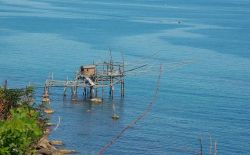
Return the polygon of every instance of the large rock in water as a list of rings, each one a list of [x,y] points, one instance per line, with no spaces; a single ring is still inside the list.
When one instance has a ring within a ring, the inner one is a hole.
[[[90,102],[97,104],[102,103],[102,99],[100,98],[93,98],[89,100],[92,101]]]
[[[42,137],[39,141],[37,145],[37,151],[36,155],[63,155],[63,153],[55,148],[53,145],[51,145],[49,141],[47,136],[43,136],[45,137]]]
[[[49,142],[51,145],[63,145],[63,142],[58,140],[53,140]]]
[[[74,150],[70,150],[64,149],[60,149],[59,151],[64,154],[73,154],[78,153]]]
[[[52,155],[64,155],[64,153],[60,152],[62,151],[57,150],[53,152],[52,151]]]
[[[78,153],[74,150],[60,149],[61,150],[56,149],[53,145],[61,145],[63,144],[62,141],[56,141],[58,140],[50,141],[49,141],[47,136],[45,136],[41,138],[38,143],[36,148],[37,150],[36,155],[58,155],[71,154]]]

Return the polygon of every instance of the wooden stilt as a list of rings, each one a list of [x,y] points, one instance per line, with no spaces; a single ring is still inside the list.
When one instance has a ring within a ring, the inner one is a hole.
[[[67,86],[65,86],[64,89],[63,95],[66,96]]]
[[[112,95],[112,77],[110,77],[110,93],[109,91],[111,97]]]
[[[104,95],[104,85],[103,76],[102,78],[102,99]]]
[[[121,85],[121,97],[124,97],[124,80],[122,80]]]
[[[95,88],[95,97],[99,96],[98,95],[98,90],[99,89]]]
[[[85,99],[87,96],[87,90],[85,86],[84,88],[84,93]]]
[[[125,84],[124,79],[122,84],[123,86],[123,92],[122,96],[124,97],[125,91]]]
[[[49,90],[48,86],[45,85],[44,88],[44,93],[42,97],[42,102],[46,102],[46,103],[50,101],[49,96]]]
[[[112,84],[111,91],[111,96],[113,99],[114,93],[114,86]]]
[[[3,87],[5,91],[7,89],[7,85],[8,81],[6,80],[5,79]]]
[[[76,100],[77,98],[77,86],[76,85],[71,87],[72,91],[72,100]]]
[[[90,98],[93,98],[94,94],[94,90],[92,86],[90,88],[90,93],[89,91],[90,95]]]

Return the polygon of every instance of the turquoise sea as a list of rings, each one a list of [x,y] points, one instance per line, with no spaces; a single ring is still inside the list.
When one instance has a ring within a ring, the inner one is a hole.
[[[56,112],[50,117],[52,122],[57,123],[59,116],[61,120],[60,126],[50,134],[50,139],[59,139],[64,141],[66,148],[78,150],[81,155],[94,154],[133,120],[139,114],[144,111],[150,101],[154,91],[160,63],[164,65],[164,70],[161,81],[160,92],[151,112],[123,135],[120,139],[107,150],[105,154],[129,155],[138,154],[158,155],[167,154],[181,155],[188,154],[197,154],[200,148],[199,139],[202,139],[204,153],[208,154],[209,150],[210,138],[217,143],[217,154],[226,155],[247,155],[250,151],[250,21],[250,1],[244,0],[211,0],[207,1],[201,0],[130,0],[124,1],[116,0],[0,0],[0,81],[7,79],[10,87],[25,87],[29,82],[36,87],[37,104],[41,103],[40,99],[43,90],[38,86],[42,86],[49,73],[53,71],[54,79],[66,80],[67,76],[71,79],[80,65],[104,60],[109,58],[108,49],[112,49],[113,59],[120,61],[122,52],[128,69],[148,62],[149,66],[133,74],[126,76],[126,90],[124,99],[120,99],[119,87],[115,88],[117,91],[112,101],[107,94],[102,105],[91,105],[88,101],[82,100],[80,94],[78,103],[72,103],[69,96],[64,100],[62,94],[63,90],[59,88],[51,90],[51,106]],[[112,102],[115,102],[119,120],[115,121],[111,120],[112,110]],[[179,66],[183,62],[190,62],[186,65]]]

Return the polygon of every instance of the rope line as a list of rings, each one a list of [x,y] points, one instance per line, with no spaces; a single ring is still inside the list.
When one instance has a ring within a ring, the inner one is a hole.
[[[150,112],[154,103],[156,102],[157,96],[159,92],[160,86],[160,82],[162,74],[162,66],[161,64],[159,74],[156,85],[156,88],[153,94],[152,98],[144,112],[143,112],[139,115],[124,128],[112,139],[98,151],[97,155],[101,155],[102,154],[113,144],[125,133],[125,131],[132,127],[140,120]]]

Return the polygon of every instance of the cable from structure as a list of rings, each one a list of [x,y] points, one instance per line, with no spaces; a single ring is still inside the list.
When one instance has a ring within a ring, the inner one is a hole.
[[[148,66],[149,66],[150,63],[145,61],[147,60],[145,59],[149,59],[150,58],[151,59],[161,51],[157,51],[152,54],[148,56],[144,56],[140,58],[142,59],[137,61],[136,62],[137,65],[131,65],[134,66],[133,68],[125,71],[125,72],[129,72],[134,70]],[[124,63],[124,58],[122,54],[123,60]]]
[[[97,155],[101,155],[102,154],[113,144],[120,138],[121,138],[121,137],[125,132],[126,131],[130,128],[134,126],[137,122],[147,115],[151,110],[153,105],[156,101],[159,91],[160,87],[160,82],[162,74],[162,66],[161,64],[159,74],[156,85],[156,88],[152,97],[151,102],[150,101],[146,109],[132,121],[124,128],[112,139],[98,151]]]
[[[139,66],[125,71],[124,70],[125,73],[128,72],[142,68],[148,65],[149,64],[146,64]]]
[[[138,55],[131,55],[129,56],[140,57],[140,59],[138,60],[136,60],[136,62],[132,64],[138,64],[136,65],[140,64],[144,64],[148,63],[147,60],[147,59],[151,59],[155,57],[154,56],[158,55],[160,51],[155,51],[157,52],[154,52],[150,55],[142,55],[144,56]]]

